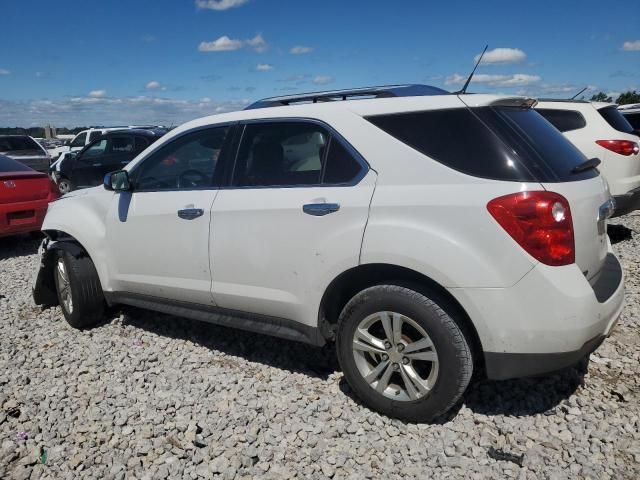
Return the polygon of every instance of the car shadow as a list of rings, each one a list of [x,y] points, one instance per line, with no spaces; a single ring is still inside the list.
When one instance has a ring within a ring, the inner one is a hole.
[[[325,380],[339,368],[330,347],[320,348],[310,345],[246,331],[212,324],[205,322],[126,307],[123,311],[123,323],[161,336],[190,341],[209,349],[218,351],[228,355],[241,357],[251,362],[255,362],[294,373],[299,373]]]
[[[612,244],[616,244],[625,241],[631,240],[632,236],[633,230],[623,225],[617,224],[607,224],[607,232],[609,237]]]
[[[0,261],[10,258],[14,258],[32,255],[37,253],[42,237],[37,234],[28,234],[5,237],[0,237]]]
[[[489,416],[531,416],[539,414],[554,415],[558,406],[573,394],[584,381],[584,376],[587,371],[588,359],[584,359],[580,364],[551,375],[533,378],[525,378],[499,381],[489,380],[479,375],[474,375],[467,389],[458,403],[445,414],[434,419],[431,424],[446,424],[455,418],[463,406],[469,408],[472,412]],[[340,382],[340,389],[358,404],[362,404],[361,400],[357,397],[343,377]]]
[[[123,311],[123,323],[165,337],[190,341],[209,349],[294,373],[299,373],[325,380],[339,368],[333,347],[319,348],[305,344],[193,320],[127,307]],[[434,420],[432,424],[446,424],[455,417],[463,405],[475,413],[487,415],[528,416],[539,414],[553,415],[556,408],[582,385],[587,371],[588,359],[584,359],[579,365],[548,376],[500,381],[486,380],[480,374],[474,377],[458,405],[444,415]],[[339,385],[340,390],[361,406],[363,404],[342,376]]]

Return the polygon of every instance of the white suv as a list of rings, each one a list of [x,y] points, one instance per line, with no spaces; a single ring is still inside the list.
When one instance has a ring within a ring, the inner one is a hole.
[[[541,114],[570,140],[588,158],[598,158],[601,162],[599,168],[602,174],[606,178],[615,201],[615,216],[619,216],[640,208],[640,138],[634,134],[633,128],[617,108],[617,104],[571,100],[541,99],[535,108]]]
[[[422,422],[448,410],[463,394],[474,370],[484,369],[490,379],[542,374],[575,364],[596,348],[612,329],[624,303],[623,273],[606,236],[606,222],[613,205],[599,170],[532,108],[533,100],[485,95],[455,95],[430,87],[413,85],[330,92],[262,100],[246,110],[203,118],[182,125],[136,157],[125,169],[107,175],[103,186],[71,193],[50,205],[43,227],[42,261],[33,290],[36,304],[58,304],[73,327],[86,328],[103,318],[106,305],[130,305],[319,345],[335,342],[338,358],[348,383],[368,406],[395,417]]]

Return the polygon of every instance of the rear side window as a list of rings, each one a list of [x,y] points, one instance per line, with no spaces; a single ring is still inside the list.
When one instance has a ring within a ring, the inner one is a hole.
[[[574,167],[587,160],[560,132],[533,110],[508,107],[482,107],[471,109],[464,108],[374,116],[366,119],[386,132],[425,155],[451,168],[472,176],[507,181],[528,181],[549,182],[578,180],[598,175],[597,170],[590,170],[577,174],[570,173]]]
[[[633,128],[629,122],[625,118],[618,110],[616,106],[610,106],[598,110],[598,111],[611,127],[621,132],[628,133],[633,133]]]
[[[31,150],[35,150],[42,151],[42,148],[34,140],[27,136],[18,136],[14,137],[0,137],[0,152],[18,151]]]
[[[314,123],[289,121],[291,122],[264,122],[246,125],[244,131],[235,167],[233,185],[243,187],[264,187],[305,186],[327,184],[339,184],[350,183],[363,171],[363,167],[340,141],[334,137],[322,126]]]
[[[586,121],[580,112],[569,110],[543,109],[537,109],[535,110],[561,132],[566,132],[583,128],[586,126]]]

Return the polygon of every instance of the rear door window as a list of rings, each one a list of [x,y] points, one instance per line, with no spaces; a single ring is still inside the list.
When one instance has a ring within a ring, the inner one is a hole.
[[[510,107],[481,107],[472,109],[462,108],[372,116],[366,119],[399,140],[440,163],[466,174],[478,177],[499,180],[548,182],[578,180],[599,174],[595,169],[577,174],[570,173],[574,167],[587,160],[562,134],[534,110]]]
[[[566,132],[580,129],[586,127],[586,121],[580,112],[571,110],[543,109],[537,109],[535,110],[561,132]]]
[[[621,132],[628,133],[633,133],[633,128],[629,122],[625,118],[618,110],[614,105],[609,107],[602,108],[598,110],[598,111],[602,117],[606,120],[609,125],[615,129]]]
[[[334,136],[323,126],[310,122],[282,121],[284,122],[263,122],[246,125],[239,150],[233,178],[233,186],[248,187],[317,186],[326,184],[337,185],[354,183],[365,170],[364,164],[355,159],[355,153],[350,151],[341,140]]]

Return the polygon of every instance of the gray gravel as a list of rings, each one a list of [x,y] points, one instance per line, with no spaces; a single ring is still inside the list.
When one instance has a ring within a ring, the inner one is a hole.
[[[446,478],[507,478],[530,479],[595,478],[640,478],[640,337],[638,332],[640,215],[616,220],[610,231],[627,273],[627,304],[617,329],[585,365],[545,378],[500,382],[474,381],[457,411],[433,425],[406,424],[370,412],[355,400],[337,368],[316,348],[153,313],[131,310],[92,330],[79,332],[66,325],[58,308],[40,311],[29,296],[37,242],[28,237],[0,240],[0,478],[187,478]]]

